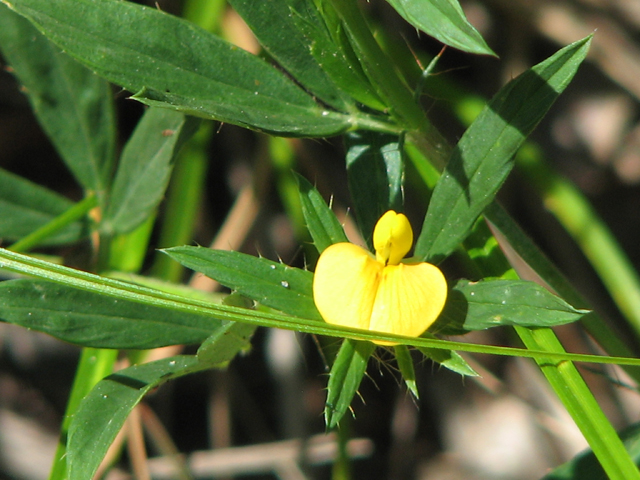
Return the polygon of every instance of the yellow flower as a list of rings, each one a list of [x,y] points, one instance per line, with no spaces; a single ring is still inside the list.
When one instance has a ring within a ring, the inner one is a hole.
[[[436,319],[444,307],[447,294],[447,284],[442,272],[434,265],[427,263],[402,263],[401,261],[411,248],[413,240],[413,232],[406,216],[389,210],[378,221],[374,230],[373,241],[376,252],[375,259],[371,253],[351,243],[337,243],[325,249],[320,256],[316,268],[313,284],[314,301],[324,320],[331,324],[380,332],[416,337],[422,334]]]

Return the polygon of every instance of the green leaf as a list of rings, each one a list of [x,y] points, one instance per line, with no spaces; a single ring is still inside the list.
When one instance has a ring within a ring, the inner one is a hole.
[[[47,224],[73,206],[72,202],[50,190],[4,170],[0,168],[0,238],[6,241],[15,241],[29,234]],[[86,226],[79,222],[73,222],[42,243],[49,246],[74,242],[86,235]]]
[[[369,342],[345,339],[336,357],[331,370],[327,387],[327,396],[325,408],[325,423],[328,429],[336,427],[348,409],[365,373],[369,358],[375,349],[375,345]]]
[[[150,108],[145,113],[125,147],[117,170],[106,211],[101,226],[103,231],[112,234],[128,233],[138,226],[149,217],[163,198],[171,173],[175,156],[185,141],[189,139],[201,122],[181,113],[165,109]]]
[[[592,450],[587,449],[570,460],[543,477],[541,480],[608,480],[609,477],[606,475]],[[620,433],[620,436],[627,451],[637,466],[640,466],[640,424],[636,423]]]
[[[403,345],[396,345],[394,349],[397,365],[408,389],[414,396],[417,400],[419,397],[419,393],[417,387],[414,367],[410,352],[407,346]]]
[[[54,42],[103,77],[136,94],[132,97],[148,105],[169,107],[191,115],[218,120],[250,128],[293,136],[325,136],[338,134],[350,128],[356,120],[348,115],[325,109],[284,74],[261,59],[186,21],[152,8],[118,0],[11,0],[11,7],[28,18]]]
[[[238,353],[249,350],[250,346],[250,339],[257,327],[249,324],[237,322],[228,322],[220,328],[215,331],[216,332],[204,341],[198,350],[197,355],[199,360],[214,365],[219,365],[229,361]]]
[[[580,307],[588,306],[588,304],[558,269],[541,251],[506,212],[494,201],[485,211],[486,218],[490,221],[493,230],[500,233],[523,260],[527,264],[556,292],[573,305]],[[595,312],[591,312],[581,322],[590,335],[610,354],[618,356],[633,356],[631,348],[625,344],[623,339],[613,332],[611,326]],[[640,382],[640,369],[626,366],[625,370],[633,377],[636,382]]]
[[[84,398],[98,382],[113,372],[114,367],[118,359],[118,350],[106,349],[82,348],[80,357],[62,421],[58,443],[49,475],[49,480],[68,480],[67,467],[67,444],[69,427],[80,404]]]
[[[608,478],[624,480],[640,480],[640,472],[626,451],[619,437],[576,367],[572,362],[557,362],[543,356],[536,359],[538,365],[589,444],[594,451]],[[552,330],[547,328],[531,329],[515,327],[517,333],[527,349],[547,351],[551,353],[561,353],[565,351],[561,343]]]
[[[342,226],[333,212],[327,205],[320,193],[303,177],[296,175],[299,187],[301,204],[304,218],[308,229],[316,247],[319,253],[329,246],[335,243],[348,242],[346,235]]]
[[[36,30],[31,23],[8,9],[5,5],[0,5],[0,48],[3,55],[24,87],[37,118],[62,158],[77,180],[84,188],[101,194],[105,190],[111,171],[115,141],[115,124],[112,101],[112,93],[108,84],[71,58],[63,53]]]
[[[439,349],[435,348],[418,347],[418,350],[429,359],[440,364],[444,367],[454,372],[464,376],[480,376],[464,359],[460,354],[452,350]]]
[[[227,323],[209,316],[175,311],[68,287],[47,281],[20,279],[0,283],[0,320],[49,334],[64,341],[84,346],[117,349],[147,349],[170,345],[200,343]]]
[[[457,0],[387,0],[405,20],[415,27],[432,36],[446,45],[471,53],[495,55],[478,32],[467,20]]]
[[[261,326],[286,329],[310,334],[382,342],[395,342],[418,347],[434,348],[499,355],[505,355],[550,360],[558,362],[571,361],[601,364],[640,365],[640,358],[616,357],[558,352],[554,352],[488,345],[482,345],[424,337],[413,338],[331,325],[324,322],[272,312],[268,312],[213,303],[186,296],[176,295],[62,266],[0,248],[0,264],[3,270],[31,276],[53,282],[57,285],[89,292],[109,298],[131,301],[135,303],[177,312],[181,315],[199,314],[208,319],[220,319],[245,323]],[[11,291],[0,289],[0,298],[13,295]]]
[[[404,164],[403,157],[403,152],[398,136],[366,131],[359,131],[346,134],[347,149],[346,164],[348,175],[348,182],[356,218],[362,234],[368,245],[372,248],[372,238],[375,225],[380,217],[388,210],[402,211],[403,205]]]
[[[75,414],[69,428],[67,458],[69,480],[84,480],[92,478],[109,448],[131,411],[149,391],[172,379],[212,367],[209,363],[200,362],[195,356],[181,355],[127,368],[111,375],[100,381],[83,400]]]
[[[318,27],[321,21],[311,0],[282,0],[267,2],[257,2],[253,0],[230,0],[230,4],[241,16],[249,26],[267,52],[301,84],[318,98],[337,109],[343,109],[354,106],[354,102],[338,88],[328,76],[324,68],[312,54],[312,50],[316,37],[307,35],[300,27],[308,22]],[[321,32],[321,28],[316,28],[317,33]]]
[[[466,237],[477,218],[492,200],[511,170],[514,154],[568,84],[584,59],[590,44],[590,36],[559,51],[551,57],[527,71],[505,86],[487,106],[467,130],[455,148],[445,170],[434,190],[421,234],[416,244],[416,255],[436,264],[452,252]]]
[[[238,252],[214,250],[203,247],[182,246],[161,250],[178,262],[217,281],[231,289],[261,304],[292,315],[310,319],[322,320],[312,297],[313,273],[263,258],[256,257]]]
[[[374,109],[383,111],[386,107],[376,92],[363,70],[358,58],[353,50],[342,25],[336,16],[329,18],[332,14],[327,10],[329,6],[325,3],[322,7],[323,22],[315,21],[317,16],[315,9],[312,14],[309,10],[316,7],[305,8],[306,16],[295,10],[293,19],[307,39],[311,53],[331,80],[343,91],[362,104]]]
[[[457,334],[499,326],[514,325],[533,328],[557,326],[576,321],[590,311],[576,309],[538,284],[529,281],[517,280],[486,280],[475,282],[460,280],[450,292],[444,310],[430,331],[446,334]]]
[[[214,365],[219,365],[232,359],[235,354],[242,352],[246,352],[251,348],[250,340],[257,327],[255,325],[239,322],[228,322],[217,330],[201,344],[197,352],[198,360]],[[223,303],[229,305],[245,308],[252,308],[252,301],[238,293],[234,292],[224,298]]]

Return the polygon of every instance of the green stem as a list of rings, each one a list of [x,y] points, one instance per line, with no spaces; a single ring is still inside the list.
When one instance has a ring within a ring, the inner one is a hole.
[[[182,17],[212,32],[217,32],[219,28],[227,2],[226,0],[187,0],[184,4]]]
[[[432,126],[418,102],[414,98],[414,94],[400,76],[395,66],[374,38],[356,2],[352,0],[329,0],[333,7],[341,19],[351,42],[364,70],[369,77],[383,99],[390,108],[390,112],[409,133],[409,140],[420,145],[426,152],[431,161],[443,166],[448,155],[449,151],[448,145],[437,129]]]
[[[313,334],[372,341],[400,343],[417,347],[421,347],[533,358],[542,357],[559,361],[568,360],[601,364],[640,365],[640,359],[636,358],[608,357],[593,355],[542,352],[509,347],[503,347],[465,343],[422,337],[409,337],[341,327],[314,320],[286,315],[217,304],[193,298],[180,296],[137,285],[108,278],[50,263],[31,257],[19,254],[0,248],[0,266],[10,271],[32,276],[83,290],[150,305],[227,320],[243,322],[266,327],[280,328]]]
[[[541,159],[538,153],[531,148],[518,155],[518,165],[533,182],[540,191],[545,205],[556,217],[578,244],[598,274],[610,294],[636,334],[640,340],[640,277],[635,269],[609,229],[582,194],[575,186],[548,167]]]
[[[66,480],[67,476],[66,449],[66,441],[70,423],[81,401],[100,380],[111,373],[117,357],[118,351],[92,348],[84,348],[82,351],[71,392],[67,405],[61,429],[60,440],[55,454],[52,468],[48,480]]]
[[[165,214],[159,241],[159,248],[188,244],[192,241],[198,209],[202,198],[206,176],[208,161],[206,149],[214,127],[212,121],[202,124],[195,136],[185,145],[176,161],[165,205]],[[180,281],[184,270],[180,264],[171,260],[168,256],[157,252],[151,272],[153,276],[176,283]]]
[[[576,308],[590,308],[588,303],[575,289],[555,266],[538,248],[513,220],[495,201],[485,211],[486,218],[490,220],[492,229],[496,235],[501,234],[510,246],[514,246],[521,259],[529,266],[556,292],[569,303]],[[592,312],[581,319],[581,323],[589,333],[609,354],[627,357],[632,357],[636,354],[612,331],[604,320],[596,312]],[[627,366],[625,370],[640,384],[640,368]]]
[[[74,222],[84,217],[93,208],[97,206],[97,197],[94,195],[90,195],[74,205],[66,211],[45,225],[11,245],[10,250],[17,252],[25,252],[30,250],[61,229]]]
[[[573,363],[569,362],[556,362],[543,359],[536,359],[538,365],[582,433],[598,459],[609,479],[614,480],[629,480],[640,479],[640,472],[626,450],[615,430],[604,414]],[[532,330],[520,327],[515,327],[518,334],[527,348],[555,352],[564,352],[564,348],[551,329],[540,329]]]
[[[215,125],[213,122],[204,122],[196,133],[182,149],[176,160],[165,204],[165,213],[159,239],[159,248],[188,244],[193,240],[193,232],[204,189],[208,160],[207,148]],[[227,5],[226,0],[186,0],[183,9],[183,18],[190,21],[211,32],[218,31]],[[166,255],[157,253],[151,271],[152,276],[176,283],[180,282],[184,269],[179,263],[173,261]]]
[[[609,478],[614,479],[640,479],[640,473],[625,448],[615,430],[602,411],[589,388],[579,373],[574,364],[569,361],[558,362],[549,358],[535,357],[536,362],[591,447]],[[548,328],[530,329],[522,327],[513,327],[528,350],[545,351],[557,354],[566,353],[562,345],[552,330]],[[505,278],[513,278],[517,273],[510,267],[506,258],[496,249],[485,250],[481,248],[475,248],[470,251],[484,276],[497,276]],[[484,223],[478,223],[467,241],[476,245],[491,245],[494,241],[491,233]]]
[[[139,272],[142,267],[148,248],[151,235],[156,217],[155,213],[147,218],[144,222],[132,231],[128,233],[115,236],[110,242],[109,271],[114,271],[134,273]]]
[[[339,427],[336,429],[337,435],[338,450],[336,459],[332,467],[332,480],[349,480],[352,478],[351,471],[351,465],[348,453],[348,443],[350,439],[351,431],[350,425],[352,421],[348,415],[343,417]]]

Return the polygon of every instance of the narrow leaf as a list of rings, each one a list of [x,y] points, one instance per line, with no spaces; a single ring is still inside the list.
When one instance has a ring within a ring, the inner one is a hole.
[[[437,39],[446,45],[471,53],[495,55],[477,31],[467,20],[457,0],[387,0],[395,9],[403,17],[412,25]]]
[[[492,230],[500,233],[526,263],[538,273],[551,288],[573,305],[583,307],[588,304],[551,261],[541,251],[506,212],[495,201],[485,211],[486,218],[491,222]],[[625,344],[623,339],[613,332],[611,326],[594,312],[584,317],[581,323],[593,338],[610,354],[618,356],[633,356],[632,350]],[[626,366],[625,370],[633,377],[636,382],[640,382],[640,369]]]
[[[15,241],[46,225],[73,206],[72,202],[56,193],[0,168],[0,238],[5,241]],[[81,222],[75,222],[68,225],[44,241],[43,245],[55,245],[74,242],[87,234],[86,226]]]
[[[82,186],[99,194],[105,190],[111,170],[115,141],[115,125],[111,90],[107,83],[61,51],[35,29],[30,22],[10,10],[4,5],[0,5],[0,50],[24,88],[38,120],[68,167]]]
[[[463,376],[480,376],[464,359],[460,354],[452,350],[438,349],[434,348],[418,347],[421,353],[431,360],[440,364],[444,367]]]
[[[9,6],[30,20],[54,42],[100,75],[135,94],[133,98],[149,105],[169,107],[196,116],[214,119],[250,128],[294,136],[324,136],[338,134],[349,128],[353,120],[350,116],[324,108],[286,76],[263,60],[186,21],[152,8],[118,0],[12,0]]]
[[[128,233],[138,226],[151,215],[163,197],[169,180],[173,165],[173,160],[182,145],[196,130],[200,122],[181,113],[165,109],[149,108],[138,124],[132,136],[125,146],[116,174],[109,201],[101,226],[106,233]]]
[[[223,327],[216,330],[215,333],[205,340],[198,350],[197,355],[199,360],[214,365],[220,365],[231,360],[237,353],[249,350],[251,337],[256,329],[255,325],[237,322],[227,322]]]
[[[374,109],[382,111],[386,108],[363,70],[361,65],[352,48],[342,25],[336,18],[328,19],[329,13],[325,3],[322,17],[329,25],[323,24],[319,21],[315,22],[308,18],[316,16],[311,14],[303,15],[295,12],[293,18],[306,38],[312,55],[330,78],[340,89],[362,104]]]
[[[403,202],[404,164],[402,150],[398,136],[369,131],[357,131],[346,135],[347,148],[346,163],[349,188],[357,221],[363,236],[371,248],[373,230],[378,219],[388,210],[402,211]]]
[[[305,221],[315,245],[319,253],[329,246],[335,243],[348,242],[346,235],[342,226],[331,209],[328,206],[318,191],[305,179],[297,174],[296,178],[299,186],[301,203]]]
[[[375,349],[375,345],[369,342],[345,339],[337,355],[331,370],[327,387],[327,396],[325,408],[325,423],[328,429],[336,427],[349,407],[365,373],[369,358]]]
[[[239,322],[227,322],[202,343],[198,350],[197,355],[199,360],[214,365],[219,365],[232,359],[235,354],[248,351],[250,348],[250,340],[257,327],[255,325]],[[234,292],[224,298],[223,303],[229,305],[245,308],[252,308],[252,301],[238,293]]]
[[[150,349],[168,345],[200,343],[227,323],[209,316],[180,312],[123,299],[118,299],[41,280],[20,279],[0,283],[0,320],[49,334],[64,341],[84,346],[117,349]]]
[[[416,244],[416,255],[436,264],[452,252],[466,237],[476,219],[493,199],[512,168],[514,154],[568,84],[586,55],[591,39],[587,37],[561,50],[548,59],[522,74],[503,88],[485,108],[465,133],[455,148],[445,170],[434,190],[421,234]]]
[[[313,274],[305,270],[295,268],[263,258],[256,257],[238,252],[214,250],[203,247],[182,246],[162,250],[169,256],[183,265],[216,280],[231,289],[261,304],[289,314],[305,318],[321,320],[312,296],[312,288]]]
[[[538,365],[593,450],[609,479],[640,480],[640,472],[625,449],[618,435],[604,413],[576,367],[572,362],[556,362],[542,357],[536,359]],[[564,348],[553,331],[547,328],[531,329],[516,327],[516,331],[523,342],[528,349],[560,353],[565,352]]]
[[[353,105],[353,101],[338,88],[327,75],[324,68],[312,54],[312,47],[317,38],[307,36],[300,27],[306,22],[316,25],[318,31],[320,19],[311,0],[287,0],[271,2],[257,2],[253,0],[230,0],[230,4],[243,18],[267,52],[301,84],[321,100],[337,109],[344,109]]]
[[[137,303],[188,314],[197,314],[209,319],[221,319],[241,322],[266,327],[280,328],[318,335],[391,343],[395,342],[420,347],[447,349],[490,354],[549,359],[560,362],[567,360],[600,364],[640,365],[640,359],[625,357],[617,357],[531,350],[527,349],[474,344],[424,337],[406,338],[395,335],[333,326],[324,322],[270,312],[258,311],[213,303],[186,296],[180,296],[58,265],[0,248],[0,263],[3,269],[47,280],[66,287],[82,289],[105,297],[130,300]]]
[[[486,280],[475,282],[460,280],[450,292],[443,312],[432,328],[432,331],[447,334],[456,334],[499,326],[512,325],[535,328],[557,326],[579,320],[590,311],[573,308],[563,300],[536,283],[519,280]]]
[[[606,475],[592,450],[587,449],[570,460],[543,477],[541,480],[608,480],[609,477]],[[637,466],[640,466],[640,424],[636,423],[620,433],[620,436],[627,451]]]
[[[127,368],[111,375],[100,381],[83,400],[74,416],[69,428],[67,456],[69,480],[84,480],[92,478],[106,453],[131,411],[149,391],[172,379],[212,367],[209,363],[199,362],[195,356],[187,356],[181,355]]]
[[[417,400],[419,397],[419,393],[417,387],[414,367],[412,358],[408,348],[404,345],[396,345],[394,349],[397,365],[408,389],[414,396]]]

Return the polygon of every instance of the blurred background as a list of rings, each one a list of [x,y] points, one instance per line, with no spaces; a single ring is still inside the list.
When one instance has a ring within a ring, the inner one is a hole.
[[[460,2],[469,18],[500,58],[480,57],[446,49],[422,100],[435,126],[454,144],[464,131],[464,110],[496,93],[503,84],[566,45],[595,31],[591,52],[575,78],[531,138],[547,165],[577,186],[611,230],[634,265],[640,265],[640,3],[635,0],[488,0]],[[465,357],[482,377],[467,379],[423,360],[417,369],[420,400],[407,393],[389,353],[379,348],[353,404],[354,419],[343,420],[341,434],[349,435],[353,478],[443,480],[536,479],[586,447],[584,440],[532,361],[476,355]],[[160,452],[167,452],[165,433],[192,466],[194,478],[278,478],[292,480],[331,478],[331,461],[336,455],[335,433],[326,436],[322,416],[327,372],[317,344],[336,342],[278,330],[257,330],[250,353],[234,360],[227,370],[194,375],[168,384],[150,395],[140,412],[147,432],[152,478],[177,478]],[[262,255],[301,267],[315,260],[307,239],[290,220],[291,170],[296,170],[317,186],[353,235],[342,139],[271,141],[263,135],[228,125],[214,124],[206,141],[206,186],[192,243]],[[35,480],[47,478],[79,350],[41,334],[0,323],[0,479]],[[501,202],[603,316],[625,335],[627,325],[586,258],[553,215],[524,164],[516,169],[500,193]],[[0,72],[0,166],[78,200],[82,194],[36,122],[20,86],[6,68]],[[640,400],[620,368],[580,368],[614,426],[622,428],[639,420]],[[421,63],[438,53],[442,46],[411,28],[382,0],[361,3],[389,50],[410,48]],[[115,87],[121,145],[126,141],[144,109]],[[238,16],[227,7],[221,27],[222,35],[252,52],[260,49]],[[570,352],[598,351],[577,324],[558,328],[558,334]],[[412,190],[411,169],[407,173],[406,210],[416,229],[424,216],[426,201]],[[501,329],[464,336],[464,340],[480,343],[517,344],[510,331]],[[145,2],[179,16],[184,4],[180,0]],[[129,478],[126,453],[106,478]],[[86,245],[48,252],[74,259]],[[414,59],[409,57],[406,70],[410,81],[420,72]],[[202,278],[183,277],[198,288],[215,288]],[[456,273],[456,264],[445,264],[445,269]],[[278,145],[293,154],[279,155]]]

